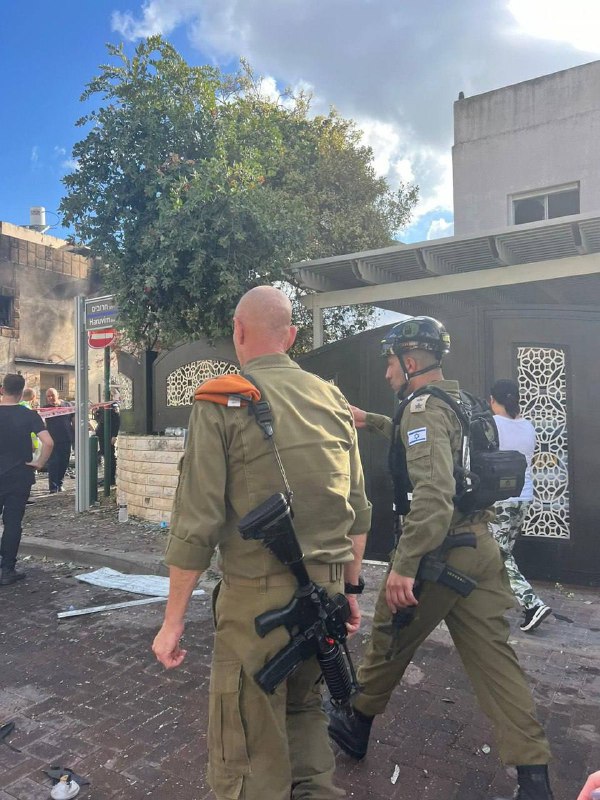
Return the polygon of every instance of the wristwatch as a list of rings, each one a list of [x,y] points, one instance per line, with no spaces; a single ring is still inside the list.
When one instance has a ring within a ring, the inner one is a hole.
[[[361,575],[356,585],[346,582],[344,585],[344,594],[362,594],[364,589],[365,584],[364,580]]]

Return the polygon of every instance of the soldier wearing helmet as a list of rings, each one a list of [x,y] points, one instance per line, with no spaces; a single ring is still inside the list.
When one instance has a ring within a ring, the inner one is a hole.
[[[402,530],[376,605],[371,639],[357,677],[363,689],[353,703],[353,714],[330,708],[330,736],[348,755],[360,759],[366,755],[373,718],[382,713],[420,643],[444,620],[465,666],[482,709],[491,718],[497,734],[499,754],[505,764],[517,766],[519,786],[516,800],[552,800],[547,769],[549,749],[543,730],[535,718],[532,697],[515,653],[508,644],[509,627],[502,614],[513,602],[499,550],[486,525],[493,516],[491,508],[464,513],[455,506],[456,485],[454,467],[459,462],[464,433],[457,414],[438,394],[439,390],[460,402],[458,382],[444,379],[441,360],[450,350],[450,338],[443,324],[430,317],[412,317],[394,325],[382,340],[382,355],[387,359],[386,378],[402,402],[394,419],[352,408],[356,426],[379,432],[391,440],[389,461],[398,497],[398,483],[404,482],[405,507],[396,508],[402,515]],[[468,596],[435,577],[428,569],[433,554],[443,569],[470,581]]]
[[[442,358],[450,351],[450,337],[443,325],[432,317],[421,316],[404,320],[392,328],[382,341],[382,356],[388,357],[388,370],[385,377],[399,396],[405,397],[411,381],[427,372],[440,371]],[[399,370],[391,368],[396,366],[396,361],[404,379],[402,386],[397,386],[396,374]]]

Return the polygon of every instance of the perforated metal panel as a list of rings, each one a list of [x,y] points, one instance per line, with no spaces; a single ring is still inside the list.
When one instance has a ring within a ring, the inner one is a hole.
[[[568,451],[566,360],[564,349],[551,347],[523,346],[517,348],[518,376],[523,415],[535,425],[537,436],[537,443],[532,465],[534,488],[534,499],[524,526],[524,535],[531,536],[569,539],[570,533]]]
[[[131,378],[120,372],[115,375],[114,384],[118,389],[119,397],[119,403],[121,410],[133,410],[133,383]]]
[[[234,374],[240,371],[236,365],[228,361],[222,360],[204,359],[183,365],[172,372],[167,377],[167,406],[171,407],[186,406],[192,406],[195,390],[208,379],[228,374]]]

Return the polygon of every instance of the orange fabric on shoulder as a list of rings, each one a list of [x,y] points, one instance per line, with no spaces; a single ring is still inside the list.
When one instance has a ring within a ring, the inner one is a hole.
[[[205,381],[196,391],[194,396],[195,400],[208,401],[224,405],[228,405],[230,396],[234,395],[240,397],[242,406],[246,406],[248,400],[255,402],[259,400],[261,396],[259,391],[256,386],[249,381],[244,376],[237,374],[225,375]]]

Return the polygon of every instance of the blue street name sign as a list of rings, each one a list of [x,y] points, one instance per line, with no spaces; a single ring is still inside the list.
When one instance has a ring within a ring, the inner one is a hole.
[[[117,321],[118,315],[118,309],[113,295],[93,298],[86,298],[85,303],[85,330],[99,330],[114,327]]]

